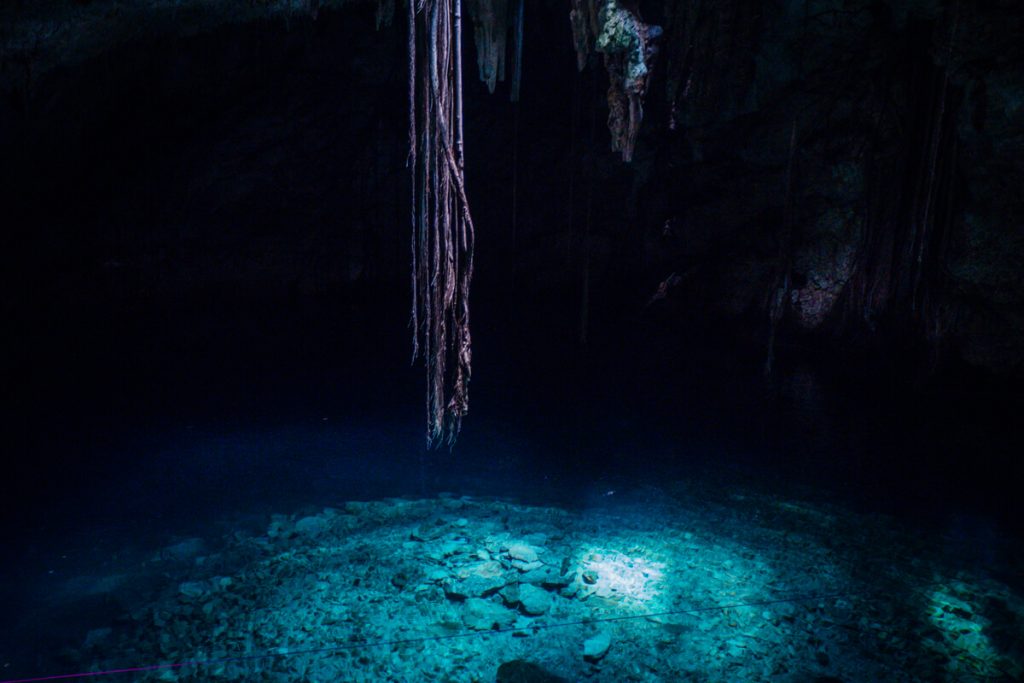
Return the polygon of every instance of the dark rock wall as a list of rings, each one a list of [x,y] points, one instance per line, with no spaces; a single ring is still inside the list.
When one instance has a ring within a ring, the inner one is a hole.
[[[1020,220],[1019,146],[1024,123],[1019,106],[1024,64],[1016,36],[1021,27],[1021,9],[1009,2],[969,3],[758,3],[736,1],[664,3],[669,43],[664,46],[664,103],[659,110],[657,87],[652,91],[646,136],[652,178],[654,212],[646,216],[647,252],[663,273],[683,273],[678,289],[688,301],[699,300],[727,314],[763,319],[774,294],[785,295],[784,328],[821,339],[909,351],[931,367],[954,358],[1006,372],[1021,372],[1024,235]]]
[[[55,302],[71,297],[83,303],[182,295],[200,290],[258,296],[318,292],[373,276],[374,269],[391,268],[404,256],[404,236],[380,226],[399,224],[405,149],[395,132],[404,126],[403,63],[394,59],[396,35],[375,35],[371,11],[285,24],[279,20],[223,28],[187,38],[161,36],[145,43],[129,43],[68,70],[54,70],[36,89],[38,96],[28,111],[16,111],[5,138],[5,181],[13,249],[5,250],[9,268],[28,288],[53,288]]]
[[[609,150],[605,77],[597,60],[577,74],[566,6],[528,1],[522,102],[509,105],[506,83],[489,96],[486,85],[467,78],[467,160],[470,197],[480,232],[476,306],[510,299],[530,308],[549,308],[576,326],[584,319],[612,321],[658,309],[669,316],[737,321],[758,344],[767,336],[772,301],[781,302],[780,338],[910,354],[928,368],[962,361],[1003,374],[1021,374],[1024,355],[1024,236],[1021,193],[1024,140],[1023,12],[1016,2],[755,2],[751,0],[650,0],[636,5],[646,22],[664,26],[633,164],[625,165]],[[377,29],[373,6],[356,6],[209,28],[184,36],[162,31],[35,75],[30,95],[6,83],[0,112],[4,219],[5,308],[11,316],[96,305],[146,306],[161,298],[304,297],[363,287],[401,291],[408,261],[403,26]],[[644,307],[672,273],[666,297]]]

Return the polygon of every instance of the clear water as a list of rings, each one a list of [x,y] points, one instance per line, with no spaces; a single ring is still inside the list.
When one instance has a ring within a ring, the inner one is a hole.
[[[331,320],[318,310],[253,323],[246,313],[173,322],[161,317],[112,326],[76,359],[54,356],[14,429],[17,491],[5,501],[0,634],[0,680],[223,658],[236,661],[112,674],[110,680],[545,680],[534,666],[565,680],[900,680],[1013,680],[1024,672],[1024,609],[1012,480],[1004,466],[1017,443],[1011,424],[950,398],[909,407],[881,382],[845,383],[824,364],[786,363],[772,383],[762,381],[757,357],[727,343],[697,343],[658,329],[597,338],[586,354],[558,341],[568,330],[504,337],[500,318],[478,321],[472,415],[454,452],[423,453],[419,369],[409,369],[401,320],[353,311]],[[533,609],[519,593],[532,570],[565,572],[572,584],[535,584]],[[466,595],[459,585],[477,570],[505,587]],[[481,629],[483,602],[498,615]]]

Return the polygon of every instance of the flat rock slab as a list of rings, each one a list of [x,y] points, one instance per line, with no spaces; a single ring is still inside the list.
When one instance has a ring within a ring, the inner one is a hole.
[[[528,615],[535,616],[541,615],[547,612],[551,606],[553,598],[550,593],[543,589],[530,584],[524,584],[519,587],[519,602],[524,613]]]
[[[514,612],[492,601],[479,598],[471,598],[464,604],[463,621],[468,628],[481,631],[498,629],[511,627],[516,621],[517,617]]]

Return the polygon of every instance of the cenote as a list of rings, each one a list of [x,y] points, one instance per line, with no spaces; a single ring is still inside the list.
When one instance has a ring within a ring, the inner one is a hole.
[[[1015,2],[664,0],[401,0],[15,0],[0,7],[0,223],[2,227],[5,423],[0,559],[0,681],[718,682],[1017,681],[1024,677],[1024,501],[1019,461],[1024,449],[1024,160],[1024,12]]]

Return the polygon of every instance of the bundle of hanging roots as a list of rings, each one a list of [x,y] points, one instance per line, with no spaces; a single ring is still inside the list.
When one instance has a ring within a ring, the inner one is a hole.
[[[474,229],[466,197],[463,148],[462,49],[462,0],[409,0],[407,10],[408,34],[409,161],[413,202],[411,221],[413,359],[424,358],[427,377],[427,445],[455,441],[468,408],[468,391],[471,369],[469,290],[473,272]],[[581,70],[592,52],[602,53],[609,76],[609,123],[613,147],[627,162],[631,159],[642,115],[642,103],[660,29],[643,23],[635,9],[624,6],[621,0],[572,0],[571,22]],[[466,0],[473,24],[480,77],[493,93],[497,81],[504,80],[508,37],[512,36],[514,65],[511,92],[512,100],[518,99],[523,39],[523,0]],[[394,12],[394,0],[381,0],[377,23],[389,21]]]
[[[463,146],[461,36],[461,0],[410,0],[408,9],[409,95],[409,138],[413,201],[412,277],[413,299],[411,323],[414,329],[414,359],[421,355],[425,360],[428,384],[427,400],[428,446],[444,440],[452,444],[461,427],[461,420],[467,411],[471,361],[471,344],[468,296],[473,272],[474,231],[465,192]]]

